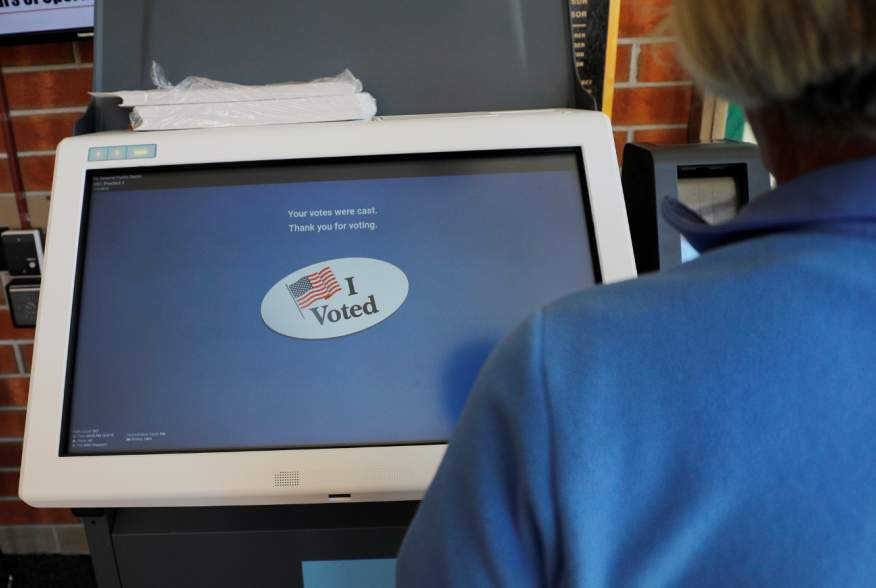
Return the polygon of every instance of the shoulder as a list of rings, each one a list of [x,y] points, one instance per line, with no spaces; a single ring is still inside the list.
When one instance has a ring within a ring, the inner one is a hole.
[[[681,267],[632,280],[583,290],[540,309],[498,346],[482,373],[481,381],[490,384],[494,401],[509,401],[507,390],[514,388],[516,393],[544,397],[549,404],[583,403],[594,394],[611,392],[616,398],[651,385],[661,377],[666,391],[671,383],[689,389],[691,381],[707,367],[712,375],[733,383],[749,375],[737,368],[753,345],[765,345],[784,331],[787,322],[811,315],[813,305],[823,305],[844,282],[842,272],[850,272],[847,255],[860,255],[859,247],[836,235],[795,234],[787,233],[742,242],[721,248]],[[790,292],[807,292],[806,297],[796,296],[790,305]]]
[[[791,236],[760,239],[722,248],[680,267],[625,282],[591,288],[574,294],[541,309],[508,344],[511,349],[524,343],[539,354],[544,381],[552,396],[576,394],[585,388],[589,394],[599,389],[641,387],[659,377],[672,379],[667,370],[695,370],[706,364],[722,372],[727,366],[719,361],[730,357],[734,349],[747,346],[746,329],[760,332],[787,318],[788,288],[807,290],[816,280],[812,267],[825,264],[817,251],[809,251],[805,243]]]
[[[628,281],[583,290],[556,302],[542,309],[544,335],[547,341],[563,341],[569,338],[578,339],[583,336],[602,345],[616,343],[627,345],[634,333],[640,338],[650,329],[663,328],[698,330],[692,320],[727,320],[727,311],[740,310],[740,306],[754,302],[745,298],[755,292],[759,298],[782,294],[782,281],[795,274],[806,274],[807,266],[818,265],[829,252],[824,241],[810,235],[781,234],[742,242],[715,250],[691,262],[664,272],[650,274]]]

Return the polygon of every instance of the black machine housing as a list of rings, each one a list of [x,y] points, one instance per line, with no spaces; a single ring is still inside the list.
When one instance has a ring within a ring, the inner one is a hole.
[[[694,178],[732,178],[735,184],[737,201],[740,208],[759,195],[771,190],[771,177],[761,161],[759,148],[754,144],[735,142],[717,142],[708,144],[658,145],[647,143],[628,143],[624,151],[622,182],[637,268],[640,274],[669,268],[682,263],[682,248],[681,235],[659,213],[661,201],[665,198],[679,199],[679,181]]]

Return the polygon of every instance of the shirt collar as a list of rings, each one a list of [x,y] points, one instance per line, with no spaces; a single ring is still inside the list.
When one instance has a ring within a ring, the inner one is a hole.
[[[674,199],[666,197],[662,202],[661,211],[666,221],[674,227],[700,252],[738,241],[767,234],[830,225],[870,223],[876,222],[876,156],[817,170],[795,179],[753,200],[731,221],[717,225],[709,225],[695,212]]]

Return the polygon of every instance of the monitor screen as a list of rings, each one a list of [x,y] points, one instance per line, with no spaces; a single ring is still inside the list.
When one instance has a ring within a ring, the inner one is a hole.
[[[695,211],[710,224],[718,224],[734,219],[741,206],[741,201],[736,178],[732,177],[694,177],[690,178],[680,178],[678,182],[678,199],[689,208]]]
[[[66,0],[62,3],[57,1],[51,2],[32,0],[0,0],[0,36],[6,35],[71,30],[79,30],[92,28],[94,24],[94,0]]]
[[[91,171],[87,174],[61,455],[78,455],[419,444],[447,441],[480,367],[496,343],[537,307],[600,281],[580,150],[529,150],[145,168]]]
[[[739,181],[736,177],[728,176],[706,176],[702,177],[679,177],[678,184],[678,197],[680,202],[697,213],[709,224],[720,224],[733,219],[739,211],[742,205],[742,199],[739,188]],[[683,264],[697,258],[699,254],[684,237],[680,237],[681,243],[681,260]]]

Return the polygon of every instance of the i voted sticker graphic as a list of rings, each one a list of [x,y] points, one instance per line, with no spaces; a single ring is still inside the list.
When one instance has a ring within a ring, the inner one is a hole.
[[[276,283],[266,294],[261,305],[261,316],[267,326],[278,333],[289,337],[303,339],[324,339],[345,336],[365,330],[388,318],[400,308],[408,295],[409,283],[403,271],[391,263],[371,258],[344,258],[319,262],[293,272]]]

